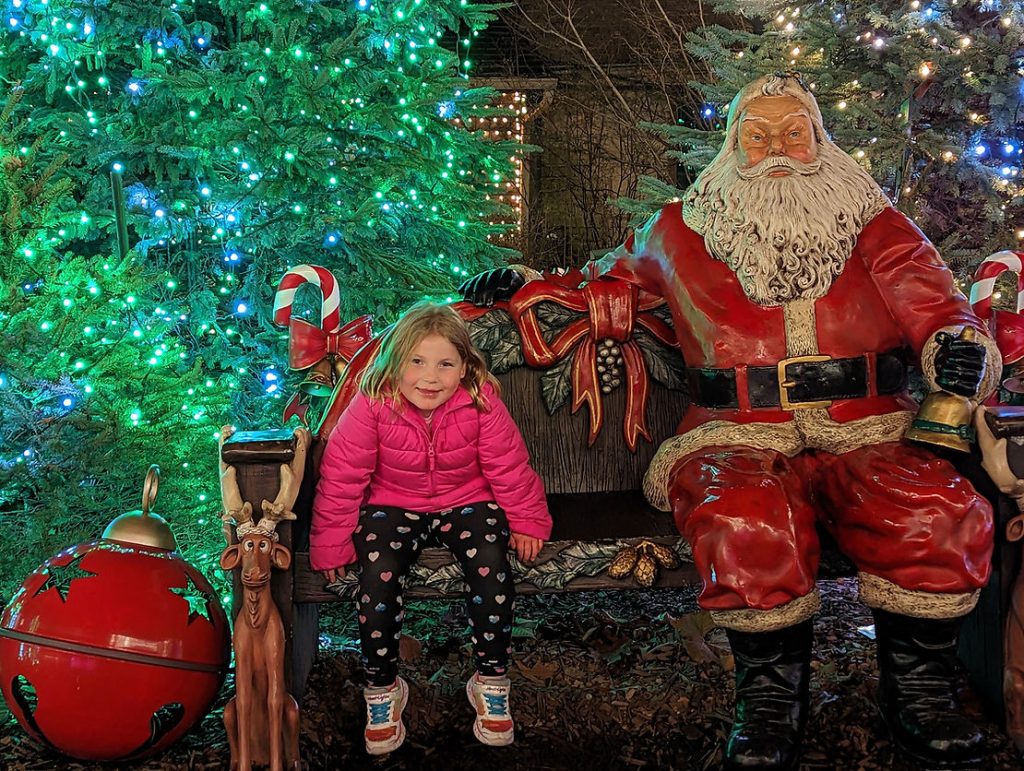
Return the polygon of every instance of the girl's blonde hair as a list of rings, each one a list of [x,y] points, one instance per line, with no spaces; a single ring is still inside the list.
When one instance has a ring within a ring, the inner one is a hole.
[[[498,382],[488,371],[484,359],[471,340],[467,324],[450,306],[422,301],[412,306],[400,319],[383,333],[378,353],[365,372],[360,382],[360,390],[370,398],[379,400],[389,396],[397,402],[401,400],[399,385],[403,370],[416,346],[427,336],[436,334],[446,339],[455,347],[466,367],[466,373],[461,381],[478,409],[488,409],[482,393],[483,384],[490,382],[500,394]]]

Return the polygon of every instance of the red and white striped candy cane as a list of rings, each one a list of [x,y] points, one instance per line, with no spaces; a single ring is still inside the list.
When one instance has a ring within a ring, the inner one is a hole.
[[[320,266],[302,264],[288,270],[282,278],[275,296],[274,309],[274,323],[283,327],[288,327],[296,291],[302,284],[311,283],[320,288],[323,298],[321,308],[321,328],[326,332],[332,332],[340,329],[340,293],[336,279],[328,269]]]
[[[992,297],[997,278],[1006,271],[1010,271],[1018,275],[1018,288],[1016,308],[1018,314],[1024,307],[1024,273],[1022,260],[1024,253],[1011,251],[1000,251],[985,258],[976,270],[970,292],[970,303],[976,315],[981,319],[986,320],[992,318]]]

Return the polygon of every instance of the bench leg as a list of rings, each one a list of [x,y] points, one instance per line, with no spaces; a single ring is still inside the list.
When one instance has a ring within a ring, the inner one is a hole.
[[[308,676],[312,668],[318,648],[319,634],[319,603],[294,603],[294,626],[293,630],[291,670],[292,678],[292,692],[297,702],[301,705]]]

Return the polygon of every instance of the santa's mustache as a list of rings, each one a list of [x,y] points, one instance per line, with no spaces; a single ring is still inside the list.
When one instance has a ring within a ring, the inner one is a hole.
[[[821,167],[821,162],[818,158],[808,164],[786,156],[770,156],[754,166],[747,168],[738,167],[737,172],[739,177],[745,180],[751,180],[765,177],[773,171],[780,169],[786,169],[794,174],[806,176],[817,173]]]

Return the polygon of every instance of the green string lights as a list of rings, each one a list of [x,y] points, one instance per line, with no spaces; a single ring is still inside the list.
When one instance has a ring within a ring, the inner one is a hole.
[[[276,281],[292,264],[324,264],[341,279],[343,316],[371,312],[385,321],[421,295],[448,296],[461,277],[514,258],[497,237],[515,225],[511,202],[493,196],[495,180],[515,179],[516,136],[485,137],[456,123],[490,111],[495,94],[471,87],[467,40],[492,19],[487,6],[462,0],[230,3],[225,0],[123,0],[104,7],[82,0],[7,0],[0,66],[5,82],[20,82],[22,90],[0,119],[0,201],[8,215],[0,226],[0,318],[0,345],[19,354],[0,357],[0,408],[6,419],[0,438],[0,511],[32,511],[12,526],[27,548],[24,569],[53,547],[94,533],[151,462],[179,472],[168,475],[178,544],[208,573],[217,554],[215,446],[221,425],[273,426],[286,396],[284,340],[269,318]],[[11,581],[24,572],[17,561],[9,566]],[[131,250],[118,257],[118,234]]]

